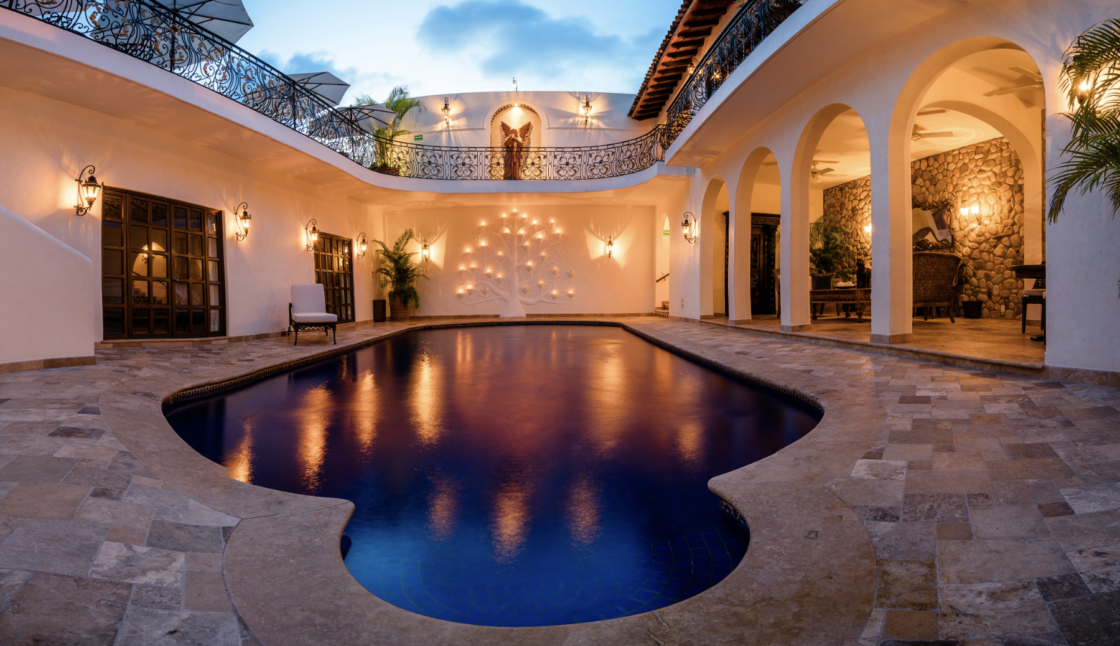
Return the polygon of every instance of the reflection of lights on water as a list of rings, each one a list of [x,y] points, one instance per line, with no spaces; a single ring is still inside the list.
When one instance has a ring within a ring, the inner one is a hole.
[[[449,537],[453,532],[457,521],[458,499],[458,489],[451,480],[443,478],[434,481],[434,486],[428,500],[429,527],[434,539],[443,540]]]
[[[372,449],[377,435],[376,428],[376,410],[367,410],[356,416],[355,427],[359,448],[364,455],[368,455]],[[360,378],[357,396],[360,401],[374,405],[378,398],[373,371],[368,371]]]
[[[581,476],[568,492],[565,503],[568,527],[573,542],[582,545],[587,545],[595,541],[598,537],[600,532],[601,504],[599,499],[600,489],[587,477]]]
[[[416,369],[409,402],[412,412],[412,420],[420,442],[427,445],[437,442],[441,433],[440,410],[442,406],[439,372],[431,355],[426,353],[419,359]],[[473,290],[473,285],[468,287],[468,291]]]
[[[313,494],[321,485],[321,473],[326,454],[327,427],[332,407],[332,392],[326,388],[320,387],[307,392],[304,398],[303,407],[298,411],[300,431],[298,458],[305,489]]]
[[[245,483],[251,483],[253,455],[253,435],[254,427],[253,422],[250,418],[244,422],[242,435],[236,447],[234,447],[226,461],[229,477],[235,480]]]
[[[509,562],[519,554],[527,537],[527,526],[531,519],[528,509],[528,493],[517,488],[525,487],[527,483],[521,482],[508,483],[496,497],[491,528],[495,559],[500,562]]]
[[[678,449],[684,461],[691,464],[699,461],[702,457],[703,426],[697,422],[687,422],[680,430],[677,435],[677,441]]]

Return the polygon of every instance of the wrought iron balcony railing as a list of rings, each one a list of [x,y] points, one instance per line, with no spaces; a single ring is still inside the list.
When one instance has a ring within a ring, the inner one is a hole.
[[[662,131],[661,147],[666,150],[675,140],[728,77],[774,30],[802,5],[803,0],[748,0],[696,65],[666,112],[667,119]]]
[[[445,180],[500,180],[514,175],[527,180],[578,180],[617,177],[647,169],[663,158],[661,126],[633,140],[598,146],[531,148],[521,151],[519,172],[507,173],[504,166],[509,158],[503,148],[427,146],[387,139],[363,130],[355,120],[264,61],[151,0],[0,0],[0,6],[71,32],[174,73],[248,107],[328,147],[356,163],[389,174],[413,178]]]

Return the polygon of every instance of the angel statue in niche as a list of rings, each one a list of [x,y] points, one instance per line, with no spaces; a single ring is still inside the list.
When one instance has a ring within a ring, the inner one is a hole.
[[[524,162],[525,152],[531,145],[532,123],[528,123],[519,128],[514,128],[502,121],[501,125],[502,137],[502,143],[504,151],[504,170],[503,179],[510,180],[521,180],[521,169]]]

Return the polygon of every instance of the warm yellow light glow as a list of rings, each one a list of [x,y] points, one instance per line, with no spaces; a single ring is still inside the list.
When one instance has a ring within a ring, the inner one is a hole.
[[[465,251],[466,253],[470,253],[472,252],[472,248],[470,247],[466,247]]]
[[[582,476],[574,485],[568,494],[565,506],[569,531],[573,542],[586,545],[594,541],[599,536],[601,515],[598,489],[588,477]]]
[[[522,549],[526,536],[530,516],[528,512],[528,495],[526,491],[518,490],[519,486],[526,487],[524,483],[515,482],[506,485],[495,501],[491,531],[493,537],[495,557],[499,562],[507,562],[513,559]]]
[[[434,482],[433,490],[429,498],[429,525],[431,533],[436,540],[442,540],[447,538],[452,534],[457,521],[458,495],[458,489],[450,479],[440,478]]]
[[[506,218],[508,217],[506,213],[502,213],[504,214],[501,214],[501,218],[505,219]]]
[[[440,369],[431,355],[424,355],[416,370],[409,403],[413,425],[416,429],[419,441],[425,445],[432,445],[438,441],[443,427],[441,417],[442,405]]]
[[[872,231],[872,225],[866,225],[864,228],[865,233],[870,234]]]
[[[327,440],[327,429],[332,407],[331,392],[325,388],[317,388],[306,393],[303,399],[301,409],[296,413],[300,427],[298,460],[305,490],[310,492],[317,491],[322,484],[320,478],[325,456]]]
[[[252,421],[246,421],[243,426],[243,433],[241,439],[226,460],[224,465],[228,470],[230,478],[245,483],[251,483],[252,468],[254,427]]]

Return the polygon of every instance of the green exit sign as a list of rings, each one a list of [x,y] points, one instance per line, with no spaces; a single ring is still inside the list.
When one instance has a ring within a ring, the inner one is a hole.
[[[663,230],[663,235],[667,236],[670,235],[670,230]]]
[[[414,141],[422,141],[423,139],[423,135],[415,135],[414,137]]]

